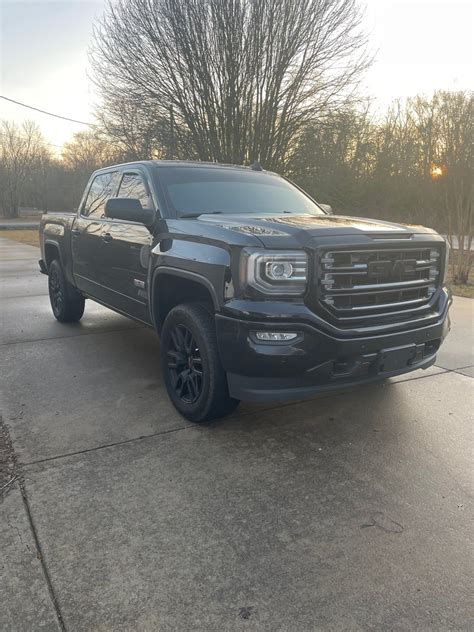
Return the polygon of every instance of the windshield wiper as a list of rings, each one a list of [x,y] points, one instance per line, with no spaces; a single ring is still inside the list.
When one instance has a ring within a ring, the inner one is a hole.
[[[222,214],[222,211],[202,211],[204,212],[185,213],[178,216],[180,218],[196,218],[202,215],[217,214]]]

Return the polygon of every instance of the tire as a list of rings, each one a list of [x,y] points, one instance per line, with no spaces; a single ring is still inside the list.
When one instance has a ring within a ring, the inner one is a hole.
[[[54,316],[60,322],[65,323],[78,322],[84,313],[85,299],[66,279],[62,267],[58,260],[53,260],[49,266],[48,271],[48,286],[51,305]]]
[[[169,397],[179,413],[189,420],[198,423],[209,421],[230,414],[238,405],[240,401],[229,397],[226,374],[219,358],[213,313],[203,303],[190,303],[176,306],[169,313],[162,328],[160,345],[161,349],[161,362],[165,383]]]

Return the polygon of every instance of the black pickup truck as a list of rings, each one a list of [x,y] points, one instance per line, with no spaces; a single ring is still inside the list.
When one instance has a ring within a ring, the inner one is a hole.
[[[108,167],[92,174],[76,214],[45,213],[41,221],[41,271],[48,275],[53,315],[61,322],[80,321],[86,297],[153,328],[161,338],[161,361],[168,394],[179,413],[198,423],[231,412],[241,399],[257,401],[301,399],[322,391],[386,378],[433,365],[438,349],[450,327],[448,312],[451,298],[443,283],[447,266],[447,243],[436,232],[424,227],[334,215],[282,176],[262,170],[258,164],[248,167],[173,161],[144,161]]]

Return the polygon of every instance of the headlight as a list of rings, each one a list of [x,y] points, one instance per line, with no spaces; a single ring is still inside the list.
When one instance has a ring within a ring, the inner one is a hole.
[[[243,285],[247,285],[267,294],[302,295],[306,289],[308,262],[306,253],[301,251],[277,251],[244,249],[242,253],[241,268],[241,278]]]

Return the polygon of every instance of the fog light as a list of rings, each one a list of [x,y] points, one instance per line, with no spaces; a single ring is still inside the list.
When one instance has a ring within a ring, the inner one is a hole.
[[[275,332],[259,331],[255,333],[256,338],[261,341],[288,341],[292,340],[296,338],[298,334],[293,332]]]

